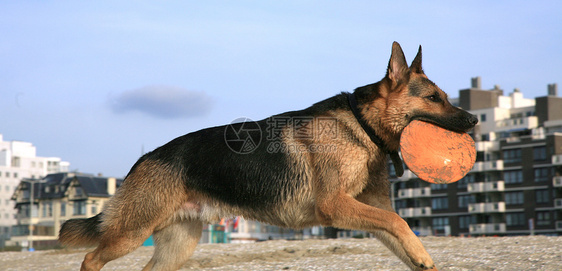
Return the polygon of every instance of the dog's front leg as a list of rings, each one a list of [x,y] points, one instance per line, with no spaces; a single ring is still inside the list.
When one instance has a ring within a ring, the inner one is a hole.
[[[389,188],[385,189],[380,186],[386,182],[389,186],[388,182],[384,176],[382,181],[378,182],[379,185],[367,188],[360,195],[356,196],[357,200],[370,206],[395,213],[388,192]],[[422,269],[414,265],[405,251],[403,246],[396,237],[388,232],[382,230],[370,232],[375,235],[377,239],[381,242],[399,258],[412,270],[422,270]],[[437,267],[434,267],[433,271],[437,271]]]
[[[412,270],[420,271],[425,269],[418,266],[413,263],[405,251],[405,249],[400,241],[394,236],[388,232],[384,231],[375,231],[371,233],[373,233],[378,240],[382,243],[390,250]],[[438,271],[437,267],[434,266],[433,268],[428,270],[434,271]]]
[[[390,238],[396,238],[395,242],[400,245],[411,262],[411,267],[424,270],[434,269],[434,262],[426,251],[418,237],[413,233],[405,221],[395,213],[368,205],[360,202],[343,192],[340,192],[330,197],[326,197],[319,201],[316,210],[316,214],[319,220],[325,225],[346,229],[362,230],[372,232],[383,231],[382,238],[388,237],[389,241],[394,241]]]

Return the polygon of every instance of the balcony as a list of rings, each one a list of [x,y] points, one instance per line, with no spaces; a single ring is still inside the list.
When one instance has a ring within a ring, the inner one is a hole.
[[[480,142],[475,142],[475,147],[477,152],[485,152],[498,151],[500,150],[500,146],[499,141],[478,141]]]
[[[538,125],[538,117],[536,116],[528,116],[530,117],[513,118],[496,121],[496,131],[505,131],[517,129],[527,129],[536,128]]]
[[[427,197],[431,196],[431,188],[429,187],[424,187],[422,188],[416,188],[400,189],[398,192],[398,197],[402,199],[407,198]]]
[[[499,192],[504,191],[505,187],[505,182],[503,181],[497,181],[493,182],[487,182],[469,183],[467,187],[467,191],[473,193],[495,192]]]
[[[555,176],[557,177],[553,177],[553,186],[556,187],[562,187],[562,176]]]
[[[490,213],[505,212],[505,202],[493,202],[491,203],[476,203],[470,204],[468,205],[468,209],[469,213]]]
[[[414,208],[414,216],[418,217],[429,216],[431,215],[432,211],[431,212],[431,207],[421,207],[419,208]]]
[[[398,198],[402,199],[405,198],[412,198],[414,194],[412,188],[408,188],[410,189],[400,189],[398,192]]]
[[[474,172],[491,171],[496,171],[503,170],[504,166],[503,165],[503,160],[494,160],[496,161],[476,162],[470,172]]]
[[[404,172],[403,176],[399,177],[398,176],[398,180],[403,181],[407,181],[414,178],[418,178],[414,173],[407,169],[405,169]]]
[[[398,214],[400,215],[400,217],[406,218],[415,216],[414,215],[414,208],[402,208],[398,210]]]
[[[469,230],[470,234],[498,234],[505,233],[506,231],[506,224],[504,223],[491,223],[487,224],[470,224],[469,226]]]
[[[415,198],[416,197],[427,197],[431,196],[431,188],[429,187],[424,187],[422,188],[415,188],[413,192]]]
[[[553,155],[551,159],[552,159],[552,164],[555,165],[562,165],[562,154],[556,154],[558,155]]]
[[[399,215],[404,218],[415,217],[421,217],[430,216],[431,214],[431,207],[419,207],[415,208],[403,208],[398,210]]]
[[[557,208],[561,208],[562,210],[562,198],[555,198],[554,201],[554,207]]]

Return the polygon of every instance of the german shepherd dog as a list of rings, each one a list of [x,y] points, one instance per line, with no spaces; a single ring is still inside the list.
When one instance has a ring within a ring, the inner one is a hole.
[[[214,223],[224,217],[238,216],[284,227],[303,228],[318,225],[371,232],[412,270],[436,269],[433,260],[405,221],[393,210],[389,196],[388,155],[397,152],[402,131],[413,120],[423,120],[454,131],[466,132],[477,124],[477,117],[450,104],[445,93],[424,75],[421,47],[409,68],[399,43],[394,42],[385,78],[376,83],[357,88],[353,93],[342,93],[317,103],[303,110],[283,113],[257,122],[249,121],[205,129],[179,137],[143,156],[134,164],[122,185],[100,214],[87,219],[73,219],[65,222],[60,231],[59,240],[63,245],[76,246],[98,245],[96,249],[85,256],[80,270],[99,270],[108,262],[125,255],[139,247],[152,234],[155,241],[154,255],[143,270],[178,270],[192,254],[201,236],[204,223]]]

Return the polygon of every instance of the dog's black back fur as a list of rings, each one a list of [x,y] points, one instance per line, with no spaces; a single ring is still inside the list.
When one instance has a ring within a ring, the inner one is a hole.
[[[329,111],[339,109],[349,110],[346,93],[342,93],[317,103],[303,110],[288,112],[270,117],[256,122],[261,130],[261,143],[250,153],[243,154],[232,151],[225,141],[225,132],[227,126],[212,127],[187,134],[177,138],[145,155],[132,167],[131,172],[135,170],[136,166],[146,160],[154,160],[174,168],[181,176],[185,183],[187,189],[192,189],[230,205],[245,208],[264,208],[281,202],[301,189],[306,176],[301,176],[302,170],[290,160],[286,153],[268,151],[267,146],[274,141],[279,141],[279,138],[270,139],[266,132],[269,120],[281,117],[316,117],[324,115]],[[236,130],[245,122],[231,124]],[[283,190],[283,194],[278,193]]]

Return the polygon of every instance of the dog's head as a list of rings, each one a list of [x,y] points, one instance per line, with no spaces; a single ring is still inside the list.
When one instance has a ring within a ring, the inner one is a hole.
[[[370,119],[369,112],[373,118],[380,118],[380,123],[372,124],[380,126],[386,131],[396,134],[401,134],[402,130],[413,120],[420,120],[430,122],[449,130],[460,132],[466,132],[473,128],[478,122],[477,118],[468,112],[450,104],[446,94],[426,76],[422,68],[422,51],[420,46],[418,52],[409,68],[399,43],[394,41],[386,75],[379,83],[364,87],[363,93],[371,97],[366,99],[368,104],[363,110],[366,118]]]

